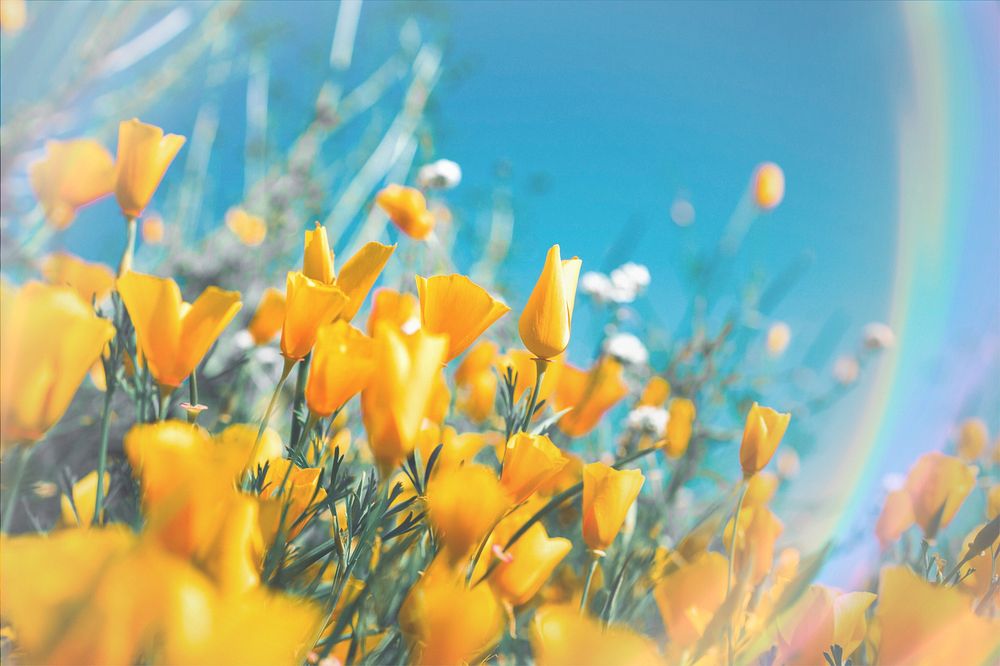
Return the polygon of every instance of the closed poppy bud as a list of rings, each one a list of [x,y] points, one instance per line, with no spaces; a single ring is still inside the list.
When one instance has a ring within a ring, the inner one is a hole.
[[[621,528],[627,513],[638,496],[644,481],[644,477],[640,470],[617,470],[602,463],[596,462],[583,466],[583,517],[582,522],[583,538],[589,550],[604,551],[611,545]]]
[[[324,284],[333,284],[335,278],[333,253],[330,248],[326,228],[317,222],[314,229],[305,231],[305,239],[303,267],[302,273],[311,279]]]
[[[383,321],[398,331],[408,335],[421,328],[419,302],[413,294],[400,292],[386,288],[380,288],[374,293],[372,306],[367,323],[367,331],[369,335],[374,335],[378,322]]]
[[[671,393],[671,388],[669,382],[664,378],[660,376],[653,376],[648,381],[642,393],[638,402],[638,406],[648,406],[659,407],[665,404]]]
[[[980,457],[985,450],[989,436],[987,427],[983,419],[974,418],[964,421],[960,426],[957,445],[957,452],[959,457],[968,462],[974,461]]]
[[[703,552],[665,576],[656,587],[653,593],[671,643],[682,649],[694,645],[702,635],[706,627],[727,596],[727,585],[728,563],[724,556],[715,552]]]
[[[676,398],[671,401],[668,411],[669,415],[666,428],[664,450],[668,457],[676,459],[682,457],[686,452],[692,435],[693,425],[696,415],[696,409],[692,400],[685,398]]]
[[[875,526],[875,533],[880,543],[881,549],[885,550],[900,539],[903,533],[911,527],[915,521],[912,502],[908,493],[904,488],[890,492],[887,496]]]
[[[623,380],[623,369],[619,362],[608,356],[603,356],[588,372],[566,364],[559,370],[558,382],[552,402],[557,411],[571,408],[558,422],[559,430],[572,437],[584,436],[593,430],[605,414],[628,394],[628,387]]]
[[[306,403],[314,414],[324,418],[330,416],[367,385],[374,369],[372,340],[343,320],[323,327],[319,330],[305,390]]]
[[[42,261],[41,272],[47,283],[55,285],[64,285],[73,288],[85,303],[100,303],[109,295],[114,285],[115,275],[111,269],[103,264],[89,262],[68,253],[60,252],[46,256]]]
[[[923,455],[917,460],[909,472],[904,486],[911,498],[915,519],[922,529],[927,539],[933,539],[939,530],[947,526],[975,485],[977,470],[958,458],[937,452],[931,452]]]
[[[157,215],[152,215],[142,221],[141,230],[141,236],[143,243],[150,245],[158,245],[163,242],[165,235],[165,224],[162,218]]]
[[[780,413],[768,407],[762,407],[754,403],[747,416],[740,452],[740,461],[745,477],[748,477],[764,468],[768,464],[784,435],[792,416],[788,413]]]
[[[259,246],[265,240],[267,233],[267,225],[263,218],[250,214],[242,208],[236,207],[228,210],[225,216],[225,223],[227,227],[239,240],[243,244],[249,247]]]
[[[519,334],[526,347],[540,359],[550,359],[562,353],[569,343],[577,283],[582,262],[577,258],[561,261],[559,245],[553,245],[548,252],[542,272],[526,304],[519,321]]]
[[[78,209],[111,193],[114,185],[114,164],[110,152],[94,139],[79,139],[67,141],[48,141],[45,146],[45,157],[29,166],[29,181],[45,213],[47,223],[56,229],[66,229],[75,218]]]
[[[54,287],[31,281],[19,289],[13,289],[0,282],[0,446],[37,441],[63,416],[80,384],[114,333],[113,324],[95,314],[91,305],[82,301],[74,290],[67,287]]]
[[[129,271],[118,280],[118,290],[133,322],[144,360],[160,386],[177,388],[192,372],[242,306],[238,292],[209,287],[191,304],[183,302],[179,288],[173,280]]]
[[[782,169],[774,163],[767,162],[761,164],[755,169],[753,177],[753,199],[758,208],[767,211],[771,210],[779,205],[783,199],[785,188],[785,181]]]
[[[783,531],[783,524],[764,504],[745,508],[740,514],[738,523],[735,527],[736,538],[735,557],[735,566],[738,571],[750,570],[746,572],[754,586],[758,584],[768,575],[773,563],[775,543]],[[724,544],[728,552],[732,546],[734,523],[730,518],[724,532]]]
[[[376,202],[399,229],[412,238],[423,241],[433,231],[435,224],[434,215],[427,208],[425,197],[419,190],[394,184],[390,184],[376,195]]]
[[[285,295],[280,290],[273,288],[268,288],[263,294],[255,312],[247,328],[255,344],[262,345],[271,341],[281,330],[284,322],[286,305]]]
[[[185,137],[172,134],[164,135],[162,128],[132,120],[122,121],[119,126],[117,157],[115,165],[115,194],[124,216],[132,218],[138,218],[151,199],[171,162],[185,142]]]
[[[484,421],[494,410],[498,378],[493,368],[499,349],[495,342],[483,341],[473,346],[456,370],[455,381],[460,391],[457,406],[472,421],[478,423]]]
[[[511,499],[489,468],[481,465],[471,464],[454,469],[436,476],[429,485],[427,491],[427,503],[428,517],[445,549],[451,564],[457,564],[471,552],[497,523],[511,504]]]
[[[572,549],[572,543],[566,538],[550,538],[541,523],[536,523],[506,552],[509,557],[501,562],[489,579],[494,588],[501,597],[513,606],[519,606],[529,601],[547,581],[556,567]]]
[[[442,275],[429,278],[417,276],[416,282],[420,303],[422,327],[432,333],[449,335],[448,361],[458,356],[480,335],[510,309],[468,278],[461,275]]]
[[[508,441],[502,462],[501,483],[517,504],[531,496],[541,486],[558,474],[567,463],[567,459],[546,435],[534,435],[522,432],[516,434]]]
[[[285,314],[281,339],[281,350],[286,359],[301,360],[313,349],[319,327],[333,321],[346,305],[348,298],[339,288],[313,280],[300,272],[288,272],[286,282],[286,297]]]
[[[857,649],[867,634],[866,612],[877,596],[868,592],[840,592],[822,585],[812,585],[805,592],[790,612],[778,615],[778,657],[775,663],[807,666],[817,663],[817,656],[830,651],[832,645],[840,645],[844,655],[850,655]]]
[[[61,518],[62,524],[66,526],[77,526],[86,528],[90,526],[92,521],[96,503],[97,479],[98,479],[96,469],[78,480],[71,489],[71,498],[64,495],[60,498]],[[110,491],[110,474],[105,472],[103,486],[105,497]]]

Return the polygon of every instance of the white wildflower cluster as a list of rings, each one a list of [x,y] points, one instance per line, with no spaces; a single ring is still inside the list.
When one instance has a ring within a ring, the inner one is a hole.
[[[630,365],[645,365],[649,359],[648,350],[639,338],[629,333],[617,333],[605,339],[603,346],[603,351],[623,364]]]
[[[460,183],[462,176],[461,167],[455,162],[444,158],[420,167],[417,174],[417,181],[419,186],[426,189],[450,189],[455,187]]]
[[[620,304],[633,302],[650,284],[651,278],[649,271],[644,265],[629,262],[615,269],[608,275],[599,272],[589,271],[582,276],[580,282],[580,290],[600,302],[611,302]]]
[[[892,329],[886,324],[879,322],[872,322],[865,326],[862,337],[865,348],[876,351],[888,349],[893,347],[895,343],[895,335]]]
[[[651,406],[639,406],[632,410],[626,418],[626,426],[633,431],[651,435],[658,438],[664,436],[669,418],[667,410],[659,407]]]

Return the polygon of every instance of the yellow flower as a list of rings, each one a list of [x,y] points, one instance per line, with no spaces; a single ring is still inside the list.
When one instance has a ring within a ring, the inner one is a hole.
[[[595,428],[604,414],[628,394],[628,388],[624,381],[621,363],[604,355],[588,372],[566,364],[560,368],[558,382],[552,402],[556,411],[573,408],[558,421],[558,428],[571,437],[579,437],[587,434]]]
[[[260,496],[260,524],[265,546],[272,544],[280,529],[284,532],[286,540],[294,539],[306,525],[298,520],[311,505],[323,503],[327,493],[321,488],[317,488],[323,471],[319,468],[299,468],[286,458],[272,461],[268,471],[267,484]],[[280,517],[284,510],[284,504],[289,504],[283,524]],[[281,490],[282,483],[287,474],[287,480]]]
[[[707,625],[726,598],[728,563],[724,556],[715,552],[703,552],[690,562],[682,565],[664,577],[654,590],[654,596],[672,645],[683,648],[693,646],[702,635]]]
[[[583,466],[583,511],[582,526],[584,542],[590,550],[605,551],[613,542],[621,528],[627,513],[638,496],[644,481],[644,477],[640,470],[617,470],[602,463],[596,462]]]
[[[227,426],[221,433],[214,437],[215,446],[221,450],[223,455],[226,459],[230,455],[239,460],[247,461],[257,440],[258,424],[238,423]],[[250,471],[254,471],[258,466],[262,466],[266,462],[274,462],[282,458],[284,451],[284,446],[280,436],[273,428],[265,428],[257,448],[257,455],[248,465]]]
[[[929,583],[907,566],[885,566],[881,572],[875,618],[881,636],[878,649],[879,664],[904,664],[916,666],[936,666],[944,664],[985,664],[995,657],[1000,646],[1000,621],[977,616],[973,612],[967,596],[957,588]]]
[[[915,520],[912,501],[908,492],[904,489],[889,492],[875,526],[875,533],[880,543],[881,549],[885,550],[898,541],[902,534],[914,524]]]
[[[450,409],[451,401],[451,393],[442,367],[437,373],[433,385],[431,394],[425,414],[425,418],[433,423],[442,424],[447,416]]]
[[[761,209],[767,211],[777,207],[783,199],[785,187],[785,181],[782,169],[774,163],[768,162],[759,165],[754,172],[753,179],[753,201]]]
[[[71,489],[72,498],[62,495],[60,499],[61,521],[63,525],[70,526],[90,527],[92,521],[96,503],[96,496],[98,475],[96,469],[78,480]],[[103,486],[105,497],[110,493],[110,474],[105,473]]]
[[[82,301],[73,289],[30,282],[19,289],[11,288],[0,282],[0,442],[4,448],[11,444],[33,442],[39,439],[63,416],[80,384],[115,332],[110,322],[97,316],[90,305]]]
[[[374,370],[372,340],[343,320],[320,328],[305,390],[305,398],[311,412],[323,418],[330,416],[367,385]]]
[[[111,193],[114,185],[114,164],[110,152],[94,139],[78,139],[67,141],[48,141],[45,147],[45,157],[29,166],[29,181],[45,213],[47,222],[56,229],[66,229],[75,218],[78,209]]]
[[[137,118],[119,123],[117,155],[115,166],[115,195],[125,217],[138,218],[151,199],[171,162],[185,142],[185,137],[172,134],[164,135],[162,128],[142,123]]]
[[[905,486],[912,502],[915,519],[924,532],[926,538],[933,539],[939,530],[947,526],[975,485],[977,470],[960,459],[937,452],[931,452],[923,455],[918,459],[908,473]],[[935,525],[935,519],[940,512],[940,518]]]
[[[27,18],[26,5],[25,0],[0,0],[0,30],[10,35],[16,34],[24,27]]]
[[[535,523],[506,553],[509,557],[501,562],[489,579],[498,595],[513,606],[519,606],[529,601],[547,581],[556,567],[572,549],[572,544],[569,539],[558,537],[550,539],[542,523]]]
[[[432,480],[427,490],[427,503],[428,517],[444,547],[450,561],[456,564],[469,554],[496,524],[511,504],[510,498],[489,468],[474,463],[440,473]]]
[[[315,343],[318,330],[321,326],[331,322],[342,312],[348,301],[346,294],[337,287],[316,281],[299,272],[288,272],[286,280],[286,305],[281,340],[281,350],[286,359],[300,360],[310,353]]]
[[[264,546],[260,522],[258,502],[250,497],[232,494],[225,502],[223,516],[216,529],[206,553],[200,559],[207,573],[215,580],[222,591],[229,593],[244,593],[258,586],[260,582],[260,570]]]
[[[434,465],[432,477],[446,470],[453,469],[467,463],[471,463],[480,450],[484,448],[489,440],[495,435],[501,437],[498,433],[487,433],[469,432],[459,434],[451,425],[441,428],[436,425],[431,425],[420,432],[416,447],[424,464],[428,461],[430,456],[438,445],[442,447]]]
[[[131,317],[144,360],[161,386],[177,388],[192,372],[224,329],[242,306],[238,292],[209,287],[190,305],[184,302],[177,284],[171,279],[132,272],[128,272],[118,280],[118,290]]]
[[[115,274],[111,269],[103,264],[89,262],[66,252],[59,252],[47,256],[42,260],[41,272],[47,284],[71,286],[85,303],[101,303],[110,293],[115,283]]]
[[[773,564],[775,543],[783,531],[783,524],[764,504],[742,508],[736,529],[735,570],[748,574],[753,585],[759,584],[769,573]],[[731,518],[727,523],[724,533],[724,544],[727,552],[731,549],[734,529],[734,523]]]
[[[653,376],[648,381],[637,404],[639,406],[650,406],[659,407],[663,405],[670,396],[671,390],[669,382],[664,378],[660,376]]]
[[[434,215],[427,208],[425,197],[419,190],[394,184],[390,184],[379,192],[376,196],[376,202],[399,229],[412,238],[423,241],[433,231],[435,224]]]
[[[458,409],[475,423],[480,423],[488,418],[494,410],[498,378],[493,369],[497,358],[499,349],[495,342],[481,341],[472,347],[456,370],[455,381],[460,392],[457,402]]]
[[[778,488],[779,482],[779,478],[775,474],[765,471],[752,476],[747,482],[747,486],[743,504],[746,507],[751,507],[768,504],[774,496]]]
[[[318,282],[335,286],[342,290],[349,300],[338,317],[350,322],[360,309],[364,301],[396,247],[374,242],[367,243],[346,262],[338,276],[334,270],[334,255],[329,245],[326,229],[317,222],[314,229],[305,231],[305,246],[303,272],[306,276]]]
[[[830,651],[832,645],[836,644],[843,648],[845,656],[852,654],[864,639],[867,633],[866,611],[876,598],[874,594],[867,592],[840,592],[822,585],[811,585],[790,612],[779,616],[778,621],[779,638],[777,664],[799,664],[805,666],[822,663],[823,653]]]
[[[158,245],[163,242],[165,235],[165,224],[163,220],[160,216],[155,214],[143,219],[141,227],[141,236],[144,243],[151,245]]]
[[[530,640],[534,659],[541,666],[606,666],[612,664],[619,666],[658,666],[665,662],[651,639],[620,626],[604,627],[602,623],[592,618],[580,615],[577,609],[569,605],[545,605],[536,612],[532,621]]]
[[[667,456],[674,459],[680,458],[686,453],[692,433],[694,421],[696,417],[696,409],[692,400],[685,398],[675,398],[669,403],[669,417],[666,430],[664,450]]]
[[[362,414],[371,449],[382,470],[386,472],[408,456],[413,449],[420,429],[429,407],[432,395],[447,349],[447,338],[419,331],[410,336],[404,336],[387,323],[380,323],[374,337],[374,357],[376,370],[368,387],[362,393]]]
[[[384,321],[395,329],[409,335],[420,328],[419,302],[413,294],[400,292],[386,288],[380,288],[374,293],[372,306],[367,323],[367,331],[369,335],[374,335],[378,322]]]
[[[546,435],[533,435],[522,432],[516,434],[508,441],[502,463],[501,484],[511,496],[516,504],[530,497],[538,488],[559,473],[567,463],[567,459]]]
[[[255,312],[247,327],[248,330],[256,345],[263,345],[271,341],[281,330],[284,322],[286,306],[285,296],[280,290],[273,288],[268,288],[263,294]]]
[[[263,243],[267,234],[267,225],[263,218],[250,214],[242,208],[235,207],[229,209],[225,216],[225,223],[228,229],[245,245],[249,247],[256,247]]]
[[[762,469],[768,464],[784,435],[792,416],[788,413],[780,413],[768,407],[762,407],[754,403],[747,416],[740,452],[740,461],[745,477],[749,477]]]
[[[553,245],[548,252],[543,269],[519,319],[519,334],[526,347],[540,359],[550,359],[562,353],[568,346],[578,278],[582,262],[577,258],[561,261],[559,245]]]
[[[957,445],[957,452],[959,457],[968,462],[974,461],[980,457],[985,450],[989,437],[987,426],[982,419],[972,418],[963,422],[960,427]]]
[[[329,246],[328,238],[325,227],[316,222],[314,230],[305,230],[303,269],[302,272],[311,279],[324,284],[333,284],[335,278],[333,253]]]
[[[416,283],[420,304],[422,327],[432,333],[449,335],[449,348],[446,361],[450,361],[467,349],[473,341],[502,316],[509,311],[509,307],[494,298],[484,289],[463,275],[442,275],[429,278],[417,276]]]

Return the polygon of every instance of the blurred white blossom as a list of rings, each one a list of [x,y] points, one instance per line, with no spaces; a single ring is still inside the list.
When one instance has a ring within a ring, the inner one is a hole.
[[[691,225],[695,219],[695,210],[693,205],[688,201],[679,197],[673,203],[670,209],[670,216],[673,222],[679,226],[683,227]]]
[[[636,298],[650,283],[651,277],[647,268],[640,264],[629,262],[611,271],[610,276],[597,272],[589,271],[582,276],[580,282],[580,290],[600,302],[612,302],[620,304],[633,302]]]
[[[667,410],[659,407],[644,405],[636,408],[631,411],[626,418],[626,426],[631,430],[652,435],[658,438],[664,435],[669,418],[669,414]]]
[[[455,187],[460,183],[462,176],[461,168],[456,162],[445,159],[440,159],[419,168],[417,175],[417,181],[420,187],[428,189],[450,189]]]
[[[604,340],[604,351],[611,356],[623,363],[631,365],[643,365],[647,363],[649,358],[648,351],[643,343],[634,335],[627,333],[618,333]]]
[[[863,342],[865,347],[872,350],[884,350],[893,347],[895,343],[895,334],[889,326],[880,322],[871,322],[864,327],[863,332]]]
[[[842,356],[837,359],[833,366],[833,376],[837,382],[843,385],[849,385],[854,383],[858,378],[860,372],[860,368],[857,360],[851,356]]]

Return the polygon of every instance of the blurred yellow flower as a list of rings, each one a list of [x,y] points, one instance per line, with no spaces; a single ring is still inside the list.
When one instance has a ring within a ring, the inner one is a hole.
[[[654,376],[649,379],[644,388],[637,405],[659,407],[665,404],[671,393],[671,388],[669,383],[663,376]]]
[[[394,184],[390,184],[376,194],[376,202],[396,226],[404,233],[414,239],[422,240],[429,236],[434,229],[435,221],[434,215],[427,208],[426,200],[423,194],[417,189]]]
[[[867,633],[866,611],[876,599],[876,595],[868,592],[840,592],[822,585],[811,585],[790,612],[778,616],[778,655],[775,664],[809,666],[822,663],[824,652],[829,652],[833,644],[843,647],[845,657],[852,654],[864,639]]]
[[[584,541],[590,550],[605,551],[614,541],[624,522],[627,513],[638,496],[645,479],[640,470],[617,470],[602,463],[596,462],[583,466],[583,509],[582,528]]]
[[[16,34],[24,27],[27,17],[26,5],[25,0],[0,0],[0,30],[10,35]]]
[[[60,498],[61,521],[63,525],[68,526],[90,527],[95,509],[98,476],[96,470],[86,475],[73,484],[71,491],[71,498],[63,494]],[[103,486],[105,497],[110,493],[110,474],[105,473]]]
[[[255,247],[261,245],[267,236],[267,225],[264,219],[251,214],[239,207],[233,207],[228,210],[225,216],[225,223],[227,227],[239,240],[243,244],[249,247]]]
[[[988,443],[989,437],[987,426],[982,419],[969,418],[960,425],[957,446],[957,453],[960,458],[968,462],[972,462],[978,459],[984,452]]]
[[[118,279],[118,290],[133,322],[143,357],[153,375],[162,387],[177,388],[192,372],[242,306],[238,292],[209,287],[191,304],[184,302],[177,284],[171,279],[129,272]]]
[[[259,504],[250,497],[233,494],[224,501],[224,510],[207,549],[200,559],[203,567],[224,593],[244,593],[258,586],[260,582],[260,571],[264,550],[264,544],[259,515]]]
[[[119,123],[117,155],[115,166],[115,194],[119,205],[125,217],[138,218],[151,199],[171,162],[185,142],[185,137],[172,134],[165,135],[161,128],[133,119]]]
[[[588,372],[564,363],[558,372],[558,381],[552,401],[555,411],[571,408],[558,422],[559,430],[572,437],[581,437],[592,431],[598,424],[605,413],[628,395],[628,387],[624,382],[622,365],[609,356],[603,356]]]
[[[691,399],[683,398],[674,398],[670,403],[668,411],[669,415],[666,428],[664,450],[667,456],[674,459],[680,458],[686,453],[693,430],[693,424],[696,417],[696,407]]]
[[[976,468],[968,465],[961,459],[934,451],[920,456],[911,468],[906,479],[905,488],[911,498],[915,519],[927,539],[935,538],[939,530],[947,526],[975,485],[977,473]]]
[[[322,473],[321,468],[299,468],[291,460],[279,459],[272,462],[268,471],[267,484],[260,494],[260,524],[265,546],[272,544],[280,530],[285,534],[286,540],[294,539],[306,525],[298,519],[313,505],[322,503],[326,497],[326,491],[318,486]],[[287,511],[283,509],[285,504],[289,505]],[[283,524],[282,512],[286,511]]]
[[[519,322],[519,333],[524,344],[537,358],[549,360],[563,352],[569,343],[577,283],[582,262],[577,258],[561,261],[559,245],[553,245],[548,251],[543,269],[521,315]]]
[[[411,334],[420,328],[420,321],[419,302],[413,294],[400,292],[386,288],[380,288],[373,294],[373,301],[367,324],[367,331],[369,335],[374,335],[378,322],[384,321],[395,329],[405,334]]]
[[[420,455],[420,459],[426,464],[434,450],[440,445],[441,449],[435,463],[432,476],[444,471],[456,468],[464,464],[471,463],[479,451],[483,449],[494,436],[502,438],[498,433],[487,433],[471,432],[459,433],[451,426],[442,427],[431,424],[419,433],[416,447]]]
[[[286,300],[281,339],[281,351],[285,358],[294,361],[300,360],[310,353],[315,343],[318,330],[321,326],[330,323],[341,313],[348,302],[348,298],[342,290],[335,286],[322,283],[312,279],[300,272],[288,272],[286,280]]]
[[[243,423],[231,424],[214,437],[215,446],[219,449],[223,457],[228,459],[230,455],[239,460],[247,461],[254,448],[259,427],[257,424]],[[248,465],[250,471],[256,470],[257,466],[261,466],[266,462],[273,462],[281,459],[284,453],[284,446],[279,434],[273,428],[265,428],[260,438],[256,456]]]
[[[656,587],[653,593],[671,644],[683,648],[694,645],[726,598],[728,563],[724,556],[715,552],[703,552],[690,562],[682,565],[664,577]]]
[[[783,531],[783,524],[766,505],[757,505],[743,508],[739,515],[739,520],[736,526],[736,541],[734,567],[737,571],[749,576],[752,586],[761,583],[770,571],[773,564],[775,543]],[[734,523],[731,518],[727,523],[724,533],[724,545],[727,551],[731,550],[733,541]]]
[[[31,164],[28,171],[31,185],[45,213],[47,223],[56,229],[66,229],[75,218],[78,209],[110,194],[114,186],[114,163],[110,152],[97,141],[90,139],[78,139],[66,141],[47,141],[45,147],[45,157]]]
[[[494,369],[499,353],[499,347],[493,341],[481,341],[472,347],[459,365],[455,373],[455,383],[459,390],[457,402],[458,409],[475,423],[480,423],[488,418],[494,411],[496,395],[499,380]]]
[[[875,533],[883,551],[898,541],[902,534],[915,523],[915,519],[912,502],[909,493],[904,489],[898,489],[887,494],[884,504],[875,526]]]
[[[41,273],[47,283],[55,285],[64,285],[73,288],[85,303],[100,303],[110,294],[115,282],[115,274],[109,267],[103,264],[89,262],[69,253],[59,252],[47,256],[42,260]]]
[[[559,473],[567,463],[567,459],[546,435],[534,435],[522,432],[513,435],[507,443],[502,462],[501,484],[507,491],[515,503],[520,503],[531,495],[542,485]]]
[[[63,416],[80,384],[114,333],[113,324],[95,314],[90,304],[83,302],[73,289],[30,282],[17,289],[0,282],[0,444],[4,448],[17,443],[35,442]]]
[[[427,489],[427,508],[429,520],[440,540],[451,563],[456,564],[468,555],[492,529],[511,505],[511,498],[497,480],[493,471],[483,465],[470,464],[444,471],[432,480]]]
[[[141,227],[141,236],[144,243],[151,245],[158,245],[163,242],[165,235],[165,224],[163,219],[159,216],[155,214],[143,219]]]
[[[285,294],[275,288],[268,288],[264,292],[254,314],[247,327],[250,334],[256,345],[264,345],[274,339],[281,330],[284,322],[286,306]]]
[[[545,605],[538,609],[532,621],[530,637],[532,651],[538,666],[606,666],[612,664],[619,666],[657,666],[665,663],[653,640],[624,627],[613,625],[606,627],[596,619],[580,615],[577,609],[569,605]]]
[[[441,275],[428,278],[416,276],[417,291],[419,296],[422,328],[432,333],[448,335],[449,345],[446,361],[452,360],[464,351],[488,328],[511,309],[490,295],[486,290],[462,275]]]
[[[754,402],[747,416],[740,451],[740,461],[745,477],[749,477],[763,469],[771,459],[784,435],[792,416],[788,413],[780,413],[770,408],[761,406]]]
[[[782,201],[785,190],[785,180],[783,171],[778,165],[770,162],[766,162],[757,166],[754,172],[752,188],[753,192],[753,200],[757,207],[763,210],[768,211],[778,206]]]
[[[747,482],[747,486],[743,504],[746,508],[761,505],[767,505],[775,495],[779,484],[779,478],[771,472],[763,471],[750,478]]]
[[[341,320],[320,328],[318,332],[312,361],[305,390],[306,403],[312,412],[319,417],[329,417],[352,397],[367,386],[374,370],[372,339],[346,322]]]
[[[513,606],[519,606],[528,602],[548,580],[554,570],[572,549],[572,542],[568,539],[559,537],[550,538],[541,523],[535,523],[524,534],[507,552],[508,557],[500,563],[489,579],[499,596]]]

